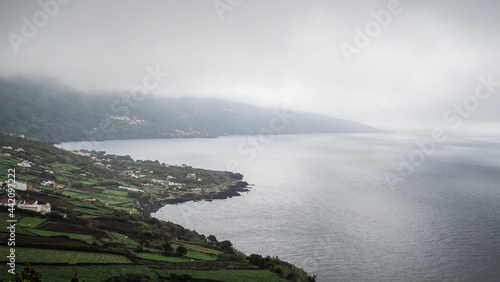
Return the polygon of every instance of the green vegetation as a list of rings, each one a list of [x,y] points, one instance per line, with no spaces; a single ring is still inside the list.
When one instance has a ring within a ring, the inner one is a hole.
[[[180,257],[168,257],[156,254],[146,253],[138,253],[137,256],[141,258],[153,260],[163,261],[176,262],[189,262],[192,260],[184,258]]]
[[[169,277],[172,272],[178,275],[187,274],[194,278],[203,279],[211,279],[217,281],[235,281],[250,282],[259,281],[280,282],[287,281],[266,270],[182,270],[154,269],[141,265],[113,265],[105,266],[101,265],[83,266],[65,266],[67,267],[36,265],[35,270],[40,273],[41,277],[51,277],[50,281],[69,281],[77,272],[79,277],[84,278],[88,281],[102,281],[115,276],[126,274],[144,274],[149,276],[155,282],[160,281],[160,277],[164,278]],[[0,279],[11,279],[9,277],[0,272]],[[20,268],[25,266],[19,265]]]
[[[22,219],[18,221],[17,225],[22,227],[26,227],[35,228],[39,225],[46,221],[46,218],[32,217],[23,217]]]
[[[74,251],[51,249],[42,249],[32,248],[16,247],[16,261],[21,263],[25,262],[36,263],[40,262],[47,263],[67,263],[71,264],[82,263],[95,263],[99,264],[106,263],[132,263],[126,256],[108,253],[88,252]],[[5,257],[9,255],[9,247],[5,246],[0,246],[0,253],[1,257]]]
[[[76,239],[84,241],[90,244],[95,240],[89,235],[76,234],[63,232],[55,232],[42,230],[32,229],[25,229],[28,231],[34,234],[44,237],[66,236],[72,239]]]
[[[315,281],[307,273],[292,265],[275,258],[263,258],[257,255],[246,256],[235,248],[229,240],[219,241],[214,235],[205,236],[174,223],[162,221],[147,215],[161,201],[175,200],[179,197],[187,197],[223,191],[230,186],[240,183],[241,175],[193,168],[186,166],[168,166],[157,161],[144,161],[92,151],[67,152],[48,144],[0,134],[0,165],[0,180],[8,180],[7,168],[16,168],[16,181],[26,181],[29,188],[25,191],[16,191],[16,200],[21,201],[36,201],[40,204],[50,203],[51,212],[43,215],[37,212],[16,208],[14,219],[18,220],[16,227],[16,260],[18,272],[24,267],[23,263],[30,263],[23,275],[36,277],[38,272],[44,281],[78,281],[80,277],[90,281],[102,281],[115,276],[137,274],[147,275],[153,281],[177,280],[189,277],[225,281]],[[10,236],[7,227],[8,207],[0,207],[0,237]],[[6,271],[7,264],[5,258],[0,269],[0,280],[11,280],[16,277]],[[47,180],[60,181],[59,188],[40,185]],[[10,247],[0,245],[0,257],[6,258],[10,251]],[[0,190],[0,199],[7,196],[7,188],[4,184]],[[25,160],[30,163],[31,167],[22,168],[16,164]],[[24,148],[18,152],[5,147]],[[2,153],[8,151],[12,155],[6,156]],[[165,184],[169,182],[175,182],[175,186]],[[137,189],[127,190],[120,186]],[[173,187],[183,187],[174,191]]]
[[[0,135],[0,160],[4,167],[16,169],[17,181],[26,181],[33,191],[46,193],[67,203],[65,206],[57,205],[53,208],[62,213],[88,214],[95,216],[103,216],[110,212],[97,206],[104,205],[120,210],[131,212],[148,213],[158,202],[167,201],[173,201],[177,198],[190,199],[201,198],[210,193],[220,193],[229,190],[232,186],[241,184],[242,175],[231,173],[193,168],[185,165],[177,166],[161,164],[157,161],[145,160],[134,160],[128,156],[107,155],[103,152],[89,151],[68,152],[45,143],[33,141],[17,137]],[[7,169],[0,170],[0,179],[7,179]],[[25,168],[16,165],[24,161],[28,162],[31,167]],[[41,185],[47,181],[55,181],[57,188],[52,185]],[[24,149],[18,152],[17,148]],[[5,153],[12,154],[6,157]],[[9,147],[13,149],[7,149],[2,147]]]

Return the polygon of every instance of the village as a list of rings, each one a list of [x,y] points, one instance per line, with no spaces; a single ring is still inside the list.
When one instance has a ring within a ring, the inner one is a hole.
[[[137,213],[137,200],[143,195],[152,195],[159,200],[166,199],[173,199],[180,196],[202,194],[219,189],[219,185],[215,185],[222,178],[216,177],[204,170],[199,170],[183,165],[161,164],[157,161],[141,160],[134,161],[128,156],[108,155],[102,152],[79,150],[64,150],[73,154],[88,160],[85,164],[78,166],[56,163],[48,164],[37,160],[37,156],[30,154],[29,150],[19,147],[15,149],[11,146],[3,145],[0,152],[0,164],[8,164],[17,166],[18,181],[0,180],[0,191],[5,191],[9,186],[19,192],[15,204],[18,209],[30,210],[45,215],[51,212],[54,207],[35,198],[31,199],[25,199],[23,194],[30,191],[35,193],[42,192],[52,193],[67,197],[77,198],[86,202],[99,203],[131,213]],[[95,175],[103,170],[117,172],[120,178],[107,181],[97,181]],[[0,201],[0,205],[5,206],[9,204],[8,199],[5,195]],[[66,217],[63,209],[61,213]]]

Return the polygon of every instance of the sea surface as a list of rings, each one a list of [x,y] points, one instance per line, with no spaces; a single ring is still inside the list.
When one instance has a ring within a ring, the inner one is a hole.
[[[245,181],[251,183],[251,191],[230,199],[187,203],[165,206],[152,216],[175,222],[206,235],[214,234],[219,240],[229,240],[239,249],[248,254],[254,253],[275,256],[301,267],[311,274],[318,274],[318,281],[500,281],[500,142],[498,137],[450,137],[442,143],[430,142],[430,134],[412,135],[394,133],[390,134],[332,134],[265,136],[232,136],[213,139],[166,139],[63,143],[60,147],[72,149],[79,148],[103,150],[109,153],[131,156],[135,159],[159,160],[160,162],[219,170],[230,170],[242,173]],[[416,143],[425,143],[424,148]]]

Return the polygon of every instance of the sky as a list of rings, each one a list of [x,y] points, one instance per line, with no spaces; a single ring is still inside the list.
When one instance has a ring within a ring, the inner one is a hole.
[[[285,107],[294,110],[318,113],[333,117],[353,120],[385,129],[410,129],[431,130],[435,128],[458,130],[498,131],[500,116],[500,1],[402,0],[351,0],[347,1],[311,0],[242,0],[114,1],[42,0],[38,1],[0,0],[0,75],[7,77],[21,75],[43,75],[85,91],[104,90],[131,91],[134,87],[144,85],[145,76],[160,72],[160,79],[148,83],[155,96],[181,97],[186,96],[219,98],[263,106]]]

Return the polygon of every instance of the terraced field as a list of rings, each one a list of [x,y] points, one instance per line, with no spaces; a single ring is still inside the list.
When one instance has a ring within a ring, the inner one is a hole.
[[[16,247],[16,261],[21,263],[25,262],[34,263],[42,262],[45,263],[67,263],[71,264],[82,263],[114,263],[123,264],[132,263],[128,258],[122,255],[105,253],[74,251],[51,249],[42,249],[32,248]],[[9,247],[5,246],[0,246],[0,257],[5,257],[9,255]]]
[[[153,282],[159,281],[159,276],[166,277],[175,272],[177,275],[188,274],[194,278],[203,279],[211,279],[217,281],[227,281],[250,282],[258,281],[281,282],[287,281],[278,277],[278,276],[267,270],[203,270],[199,271],[195,270],[180,270],[158,269],[151,269],[142,265],[116,265],[68,266],[49,266],[37,265],[36,270],[48,281],[69,281],[76,271],[80,278],[84,278],[88,281],[103,281],[111,277],[123,274],[145,274],[151,277]],[[0,279],[12,279],[12,276],[7,273],[7,270],[0,272]],[[18,266],[21,270],[23,265],[19,264]]]

